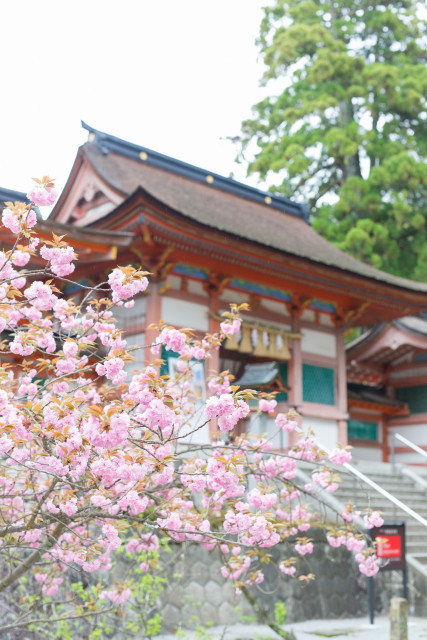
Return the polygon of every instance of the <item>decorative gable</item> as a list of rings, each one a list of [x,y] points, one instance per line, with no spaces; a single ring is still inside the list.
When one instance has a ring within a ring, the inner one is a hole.
[[[84,156],[83,156],[77,164],[77,174],[74,180],[68,182],[69,189],[65,189],[55,209],[54,219],[58,222],[72,224],[76,226],[86,226],[102,218],[115,208],[124,200],[124,196],[111,188],[101,177],[97,175]]]

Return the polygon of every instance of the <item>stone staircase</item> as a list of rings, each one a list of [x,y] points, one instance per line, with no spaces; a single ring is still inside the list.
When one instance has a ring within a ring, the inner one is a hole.
[[[419,565],[424,569],[423,573],[427,576],[427,528],[372,488],[346,470],[342,470],[341,475],[342,481],[334,496],[340,503],[345,504],[350,501],[358,507],[362,512],[367,508],[381,511],[385,521],[404,521],[406,525],[406,550],[408,562]],[[361,462],[352,462],[353,466],[414,511],[427,520],[427,482],[413,470],[402,465],[393,466],[387,463]]]

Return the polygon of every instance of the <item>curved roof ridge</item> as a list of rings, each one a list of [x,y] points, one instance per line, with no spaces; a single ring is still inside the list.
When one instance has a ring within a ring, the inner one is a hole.
[[[89,131],[89,142],[94,143],[106,156],[110,151],[157,168],[165,170],[201,183],[207,183],[212,187],[220,189],[265,205],[269,205],[286,213],[300,218],[309,224],[309,210],[306,204],[297,203],[284,197],[245,184],[235,180],[171,157],[145,147],[132,143],[98,130],[81,121],[83,128]]]

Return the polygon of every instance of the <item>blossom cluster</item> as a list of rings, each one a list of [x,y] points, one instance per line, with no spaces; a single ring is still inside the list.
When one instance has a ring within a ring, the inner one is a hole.
[[[111,272],[108,278],[108,282],[112,291],[112,298],[113,302],[121,304],[126,300],[133,298],[139,293],[145,291],[148,285],[148,281],[144,273],[139,272],[129,265],[128,267],[118,267]]]
[[[82,296],[83,302],[61,295],[61,279],[74,272],[75,249],[56,236],[40,245],[32,229],[37,219],[33,206],[9,202],[2,216],[3,224],[19,238],[14,249],[0,252],[0,332],[7,330],[7,339],[1,343],[0,388],[0,494],[2,521],[0,528],[0,554],[32,573],[42,595],[50,597],[65,593],[69,566],[86,573],[103,572],[106,576],[97,598],[119,606],[131,598],[132,590],[128,583],[109,583],[115,553],[123,547],[131,555],[158,550],[162,536],[180,543],[190,541],[209,549],[219,548],[224,558],[222,575],[238,584],[260,584],[265,577],[256,562],[282,541],[291,541],[297,558],[313,553],[313,541],[305,536],[313,520],[312,510],[304,501],[305,492],[317,496],[320,488],[332,492],[339,485],[335,467],[346,463],[352,458],[348,450],[338,447],[326,456],[311,433],[302,433],[294,413],[280,413],[274,395],[261,395],[255,411],[273,416],[278,430],[295,433],[295,444],[286,451],[273,451],[272,439],[264,435],[237,435],[237,424],[250,416],[249,396],[232,384],[232,376],[227,372],[214,374],[208,384],[210,394],[198,423],[194,422],[196,400],[191,389],[193,360],[206,361],[223,340],[241,330],[237,307],[223,319],[218,333],[195,340],[187,331],[161,325],[151,351],[158,355],[161,347],[178,355],[177,376],[162,376],[155,361],[131,374],[132,356],[114,317],[114,306],[128,305],[148,288],[147,272],[129,266],[113,268],[101,291]],[[332,547],[344,546],[355,553],[363,573],[372,576],[377,564],[363,537],[353,534],[351,526],[361,513],[349,505],[341,516],[346,528],[332,531],[327,539]],[[36,206],[52,205],[55,194],[52,181],[45,176],[27,195]],[[217,440],[197,446],[188,439],[207,421],[218,426]],[[302,487],[297,477],[299,461],[316,464],[311,481]],[[286,576],[298,575],[298,560],[281,561],[279,569]],[[379,526],[381,516],[376,511],[366,515],[366,527]],[[28,549],[39,549],[43,562],[28,563]],[[26,268],[34,257],[38,263],[36,269]],[[142,561],[140,571],[148,571],[149,563]]]

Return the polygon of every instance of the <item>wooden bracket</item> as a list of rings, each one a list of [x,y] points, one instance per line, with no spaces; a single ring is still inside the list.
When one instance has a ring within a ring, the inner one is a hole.
[[[213,295],[220,296],[223,292],[226,287],[232,279],[230,276],[226,276],[219,274],[213,273],[209,273],[209,279],[203,283],[203,287],[206,293],[211,296]]]

